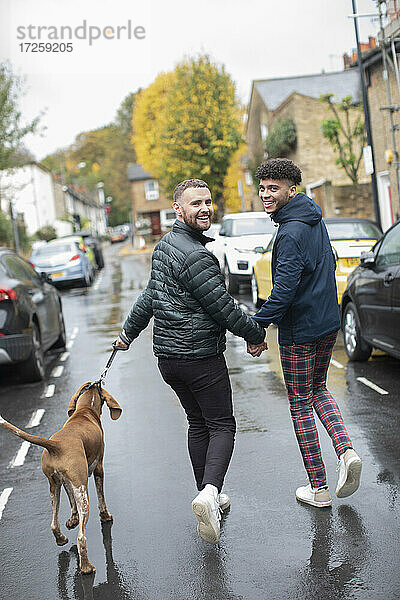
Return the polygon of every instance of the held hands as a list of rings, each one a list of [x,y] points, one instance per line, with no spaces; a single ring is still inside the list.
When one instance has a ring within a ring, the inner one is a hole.
[[[259,357],[263,351],[267,350],[268,346],[266,341],[264,341],[264,342],[258,345],[254,345],[247,342],[247,353],[254,357]]]

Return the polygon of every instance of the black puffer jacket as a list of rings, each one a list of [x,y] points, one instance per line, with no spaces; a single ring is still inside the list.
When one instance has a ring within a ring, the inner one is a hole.
[[[258,344],[264,341],[265,330],[242,311],[227,292],[217,259],[204,246],[211,239],[187,225],[177,220],[174,225],[172,231],[165,235],[153,251],[151,275],[147,286],[133,306],[123,326],[128,337],[132,340],[148,325],[150,318],[154,315],[153,349],[156,356],[166,358],[197,359],[221,354],[226,348],[225,331],[227,330],[253,344]]]

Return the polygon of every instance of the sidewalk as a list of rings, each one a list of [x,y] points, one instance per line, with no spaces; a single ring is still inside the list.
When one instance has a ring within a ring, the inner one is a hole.
[[[140,254],[152,254],[153,250],[154,250],[154,246],[143,248],[145,249],[134,249],[129,243],[122,248],[117,252],[118,256],[124,256]]]

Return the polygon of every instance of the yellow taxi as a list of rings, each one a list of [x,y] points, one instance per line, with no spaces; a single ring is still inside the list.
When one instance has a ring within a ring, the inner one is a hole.
[[[336,272],[336,279],[338,295],[338,303],[340,304],[344,290],[346,289],[348,276],[360,262],[361,253],[369,251],[376,242],[382,236],[382,232],[376,224],[367,219],[345,218],[324,218],[337,263]],[[266,248],[259,247],[255,248],[255,252],[260,253],[260,258],[255,262],[251,281],[252,299],[256,308],[260,307],[270,295],[272,288],[272,274],[271,265],[273,244],[276,236],[275,234]]]

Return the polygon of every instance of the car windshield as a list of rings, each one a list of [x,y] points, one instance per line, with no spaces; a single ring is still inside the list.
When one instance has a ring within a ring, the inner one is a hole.
[[[74,244],[68,243],[60,244],[49,244],[34,250],[32,256],[39,257],[52,256],[50,255],[76,251]]]
[[[326,224],[330,240],[343,240],[366,239],[378,239],[381,237],[381,233],[378,227],[372,223],[364,222],[337,222],[329,223]]]
[[[270,217],[264,218],[246,218],[234,220],[232,218],[232,236],[258,235],[263,234],[272,234],[274,231],[274,227]]]

